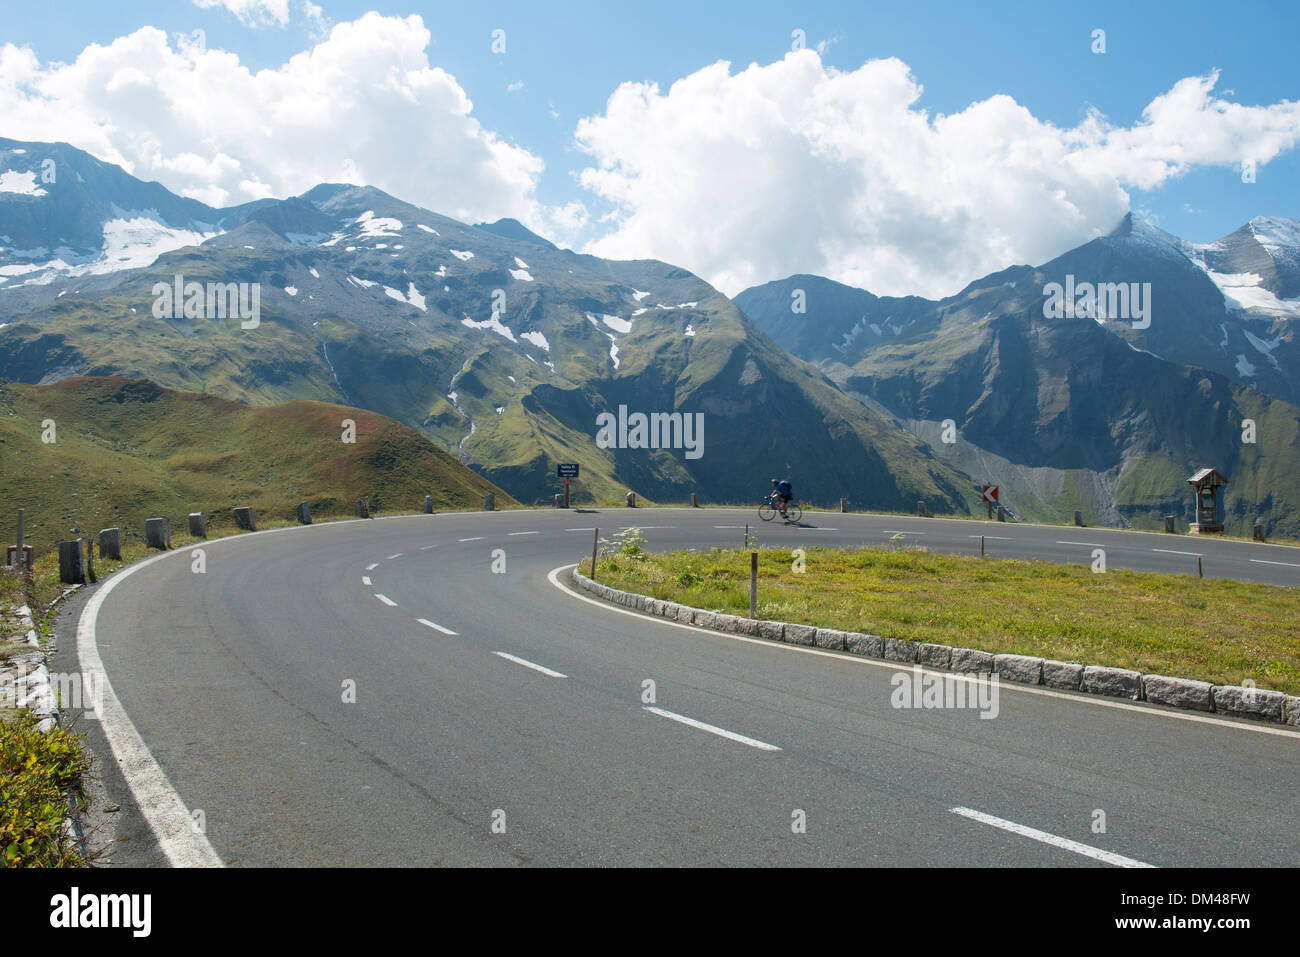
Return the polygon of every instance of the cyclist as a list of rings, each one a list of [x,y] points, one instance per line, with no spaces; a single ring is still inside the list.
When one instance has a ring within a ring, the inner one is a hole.
[[[772,491],[769,497],[778,511],[780,511],[783,517],[787,517],[787,508],[793,497],[792,486],[789,480],[779,480],[775,478],[771,479]]]

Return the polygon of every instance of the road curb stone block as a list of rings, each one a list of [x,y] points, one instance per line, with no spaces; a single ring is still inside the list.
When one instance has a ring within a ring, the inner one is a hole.
[[[1293,726],[1300,726],[1300,697],[1296,696],[1288,696],[1285,707],[1286,719],[1286,723]]]
[[[770,640],[777,641],[784,641],[784,623],[775,621],[759,620],[759,633],[760,637]]]
[[[990,653],[975,649],[953,648],[949,667],[954,671],[959,672],[982,673],[991,674],[994,669],[994,656]]]
[[[840,630],[817,628],[813,642],[816,647],[831,650],[845,650],[847,634]]]
[[[101,558],[121,559],[121,543],[120,528],[114,527],[103,529],[99,532],[99,554]]]
[[[170,536],[169,519],[164,517],[146,519],[146,542],[148,547],[163,550],[170,549]]]
[[[863,633],[846,633],[845,642],[845,649],[853,654],[874,658],[884,658],[884,639],[880,636]]]
[[[1042,684],[1043,659],[1037,657],[1009,654],[994,655],[994,669],[1003,679],[1024,684]]]
[[[662,611],[659,613],[664,617],[672,619],[676,619],[681,606],[675,603],[664,601]]]
[[[1141,696],[1141,673],[1132,670],[1099,666],[1085,666],[1081,683],[1081,690],[1095,694],[1139,700]]]
[[[204,516],[202,512],[194,512],[188,514],[188,521],[190,534],[195,537],[200,538],[206,538],[206,528]]]
[[[696,610],[694,617],[694,624],[698,626],[711,629],[716,627],[716,616],[714,613],[702,610]]]
[[[256,527],[252,507],[234,507],[234,515],[237,527],[243,530],[254,531]]]
[[[1190,710],[1211,711],[1213,706],[1212,701],[1213,685],[1208,682],[1154,675],[1142,675],[1143,696],[1148,702]]]
[[[1044,686],[1066,690],[1080,690],[1084,666],[1081,664],[1045,659],[1042,664],[1042,682]]]
[[[1234,686],[1213,686],[1214,711],[1228,715],[1258,718],[1278,722],[1283,721],[1283,709],[1287,695],[1280,692]]]
[[[679,605],[676,617],[679,623],[692,624],[696,611],[692,606]]]
[[[736,629],[736,616],[722,613],[715,613],[714,618],[715,623],[714,627],[719,630],[735,633]]]
[[[761,622],[757,620],[738,616],[736,619],[736,629],[737,633],[753,636],[760,636],[760,628]]]
[[[904,639],[885,638],[883,656],[886,660],[916,663],[918,644]]]
[[[949,646],[931,643],[921,643],[917,650],[917,663],[923,666],[947,669],[950,663],[953,649]]]
[[[817,628],[813,626],[791,623],[787,623],[784,627],[784,639],[787,643],[810,646],[814,644]]]

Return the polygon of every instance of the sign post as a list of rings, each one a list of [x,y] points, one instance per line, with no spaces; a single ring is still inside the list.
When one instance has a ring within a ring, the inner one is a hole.
[[[993,504],[998,503],[999,490],[998,486],[982,485],[982,501],[986,503],[988,519],[992,519]]]
[[[564,506],[566,509],[570,507],[570,486],[571,480],[579,477],[579,464],[575,463],[561,463],[557,465],[557,477],[564,479]]]

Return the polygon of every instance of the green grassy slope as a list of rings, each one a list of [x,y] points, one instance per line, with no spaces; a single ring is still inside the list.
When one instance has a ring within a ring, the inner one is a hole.
[[[73,378],[47,387],[0,382],[0,537],[12,541],[16,508],[26,508],[27,539],[40,551],[72,535],[72,527],[89,539],[102,527],[121,526],[126,540],[141,538],[146,517],[166,515],[177,530],[191,511],[204,511],[213,527],[233,524],[231,507],[250,504],[259,518],[291,518],[298,502],[308,500],[315,515],[349,514],[356,497],[368,497],[383,510],[419,510],[427,493],[433,495],[436,509],[481,507],[483,492],[495,491],[499,507],[516,503],[511,497],[412,430],[382,415],[343,406],[304,400],[257,408],[214,397],[166,390],[148,381],[114,378]],[[343,443],[342,420],[355,420],[356,443]],[[42,442],[44,421],[54,420],[54,443]]]

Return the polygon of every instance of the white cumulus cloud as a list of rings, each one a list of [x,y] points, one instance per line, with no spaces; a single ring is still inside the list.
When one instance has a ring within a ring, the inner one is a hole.
[[[472,114],[472,101],[453,77],[427,60],[431,35],[419,16],[400,18],[369,13],[354,21],[336,24],[325,39],[274,69],[251,70],[232,52],[183,43],[173,47],[164,31],[147,26],[105,45],[90,44],[71,63],[42,63],[30,48],[0,45],[0,108],[6,137],[68,142],[143,179],[156,179],[173,191],[218,206],[301,193],[324,181],[374,185],[397,197],[463,220],[478,221],[508,216],[540,225],[546,212],[532,196],[544,164],[539,157],[484,128]]]
[[[289,0],[193,0],[195,6],[202,8],[223,7],[231,13],[242,23],[251,27],[274,24],[281,26],[286,25],[289,19]]]
[[[906,64],[896,58],[873,60],[850,72],[827,67],[811,49],[733,74],[727,62],[717,62],[673,83],[666,93],[653,83],[625,82],[609,97],[604,113],[582,119],[575,132],[578,144],[593,161],[579,176],[584,187],[611,205],[609,232],[588,244],[585,251],[614,258],[656,257],[690,268],[731,295],[750,285],[802,272],[817,273],[882,294],[948,295],[980,276],[1015,263],[1039,263],[1113,228],[1129,207],[1129,188],[1152,189],[1196,165],[1263,164],[1300,141],[1300,102],[1248,107],[1213,96],[1218,74],[1185,79],[1152,101],[1132,127],[1117,127],[1095,111],[1070,130],[1039,120],[1008,95],[994,95],[951,115],[932,115],[916,106],[923,89]]]

